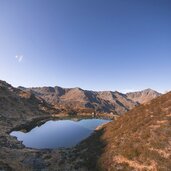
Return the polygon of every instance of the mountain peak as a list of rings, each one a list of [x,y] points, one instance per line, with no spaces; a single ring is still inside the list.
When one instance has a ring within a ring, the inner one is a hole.
[[[139,103],[146,103],[157,97],[161,95],[162,94],[150,88],[140,91],[132,92],[126,94],[128,98]]]
[[[141,91],[151,92],[155,92],[160,93],[158,92],[157,91],[150,88],[148,88]]]

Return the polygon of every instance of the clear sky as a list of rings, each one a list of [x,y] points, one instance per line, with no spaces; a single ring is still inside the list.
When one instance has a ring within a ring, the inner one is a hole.
[[[99,90],[109,90],[128,91],[149,88],[155,89],[162,92],[166,90],[171,90],[171,0],[0,0],[0,79],[8,82],[15,86],[24,86],[28,87],[37,86],[45,86],[80,87],[84,89]]]

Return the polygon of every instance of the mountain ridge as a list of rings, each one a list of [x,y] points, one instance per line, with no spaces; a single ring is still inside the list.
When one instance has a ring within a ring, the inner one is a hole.
[[[88,112],[93,111],[101,112],[105,112],[109,113],[112,112],[115,114],[122,114],[128,111],[138,105],[142,103],[146,103],[162,94],[154,90],[150,89],[146,89],[142,91],[138,92],[134,92],[128,93],[125,94],[117,91],[99,91],[85,90],[81,88],[77,87],[73,88],[64,88],[57,86],[52,87],[50,86],[46,86],[44,87],[33,87],[29,88],[19,87],[19,89],[21,89],[25,91],[29,91],[45,100],[47,102],[54,105],[55,106],[60,109],[62,108],[76,110],[81,112],[87,110]]]

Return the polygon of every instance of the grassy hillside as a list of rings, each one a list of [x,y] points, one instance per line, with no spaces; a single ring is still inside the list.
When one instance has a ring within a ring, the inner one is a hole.
[[[171,170],[171,92],[166,94],[151,101],[150,103],[139,106],[135,108],[119,118],[116,122],[109,123],[104,129],[104,133],[100,140],[102,142],[106,145],[103,150],[102,154],[98,162],[98,167],[102,170],[107,170],[111,171],[120,170],[125,171],[129,170],[158,171],[167,171]]]

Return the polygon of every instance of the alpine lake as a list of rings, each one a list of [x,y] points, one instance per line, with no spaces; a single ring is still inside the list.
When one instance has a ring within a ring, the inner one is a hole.
[[[98,118],[62,118],[64,119],[53,120],[49,120],[41,124],[37,125],[35,125],[35,127],[28,131],[19,130],[15,130],[10,133],[11,136],[17,137],[18,141],[21,141],[24,146],[25,144],[25,147],[37,149],[45,149],[66,148],[70,148],[75,146],[85,139],[89,137],[96,129],[98,127],[111,121],[110,119]]]

